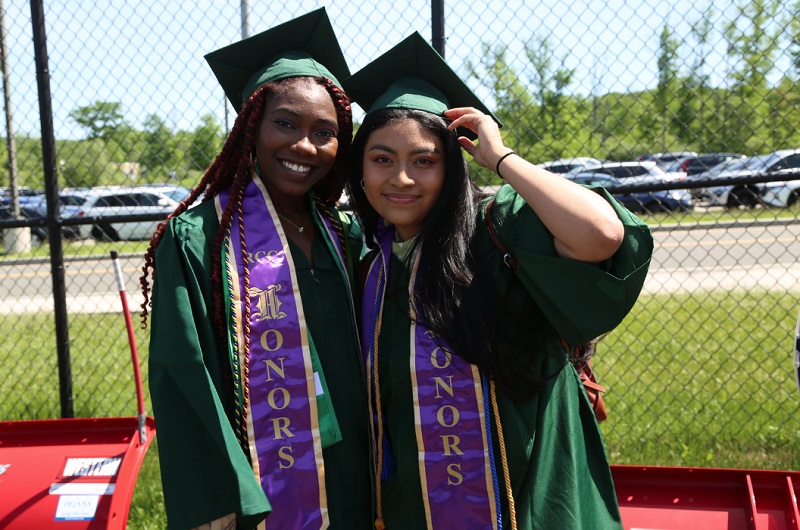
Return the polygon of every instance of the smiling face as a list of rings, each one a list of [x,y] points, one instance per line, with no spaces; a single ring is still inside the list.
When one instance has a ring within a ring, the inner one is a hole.
[[[262,181],[274,201],[290,200],[304,195],[321,179],[328,173],[336,157],[338,149],[338,135],[337,113],[330,95],[324,87],[308,77],[296,77],[268,96],[259,129],[256,144],[256,154]]]
[[[436,202],[441,192],[445,177],[445,160],[442,142],[436,135],[413,119],[401,119],[392,122],[372,132],[365,146],[363,161],[363,181],[366,198],[379,215],[395,226],[400,240],[404,241],[416,235],[421,231],[426,218]]]

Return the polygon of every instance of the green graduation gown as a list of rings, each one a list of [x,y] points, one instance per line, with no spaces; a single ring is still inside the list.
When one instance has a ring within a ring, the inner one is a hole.
[[[507,185],[498,191],[492,213],[500,241],[519,261],[516,275],[507,268],[485,225],[483,204],[476,222],[480,248],[487,255],[497,296],[497,335],[493,348],[513,351],[521,369],[532,370],[537,377],[553,376],[530,401],[515,402],[498,390],[499,412],[503,428],[518,526],[519,530],[588,529],[621,529],[620,516],[610,470],[599,428],[577,373],[568,361],[558,334],[576,346],[616,327],[630,310],[644,282],[654,244],[648,227],[617,203],[603,190],[599,190],[614,206],[625,227],[625,240],[613,257],[598,266],[556,257],[552,236],[530,207]],[[427,528],[420,483],[411,379],[409,365],[408,269],[393,255],[379,341],[379,371],[382,407],[395,463],[393,474],[382,483],[382,508],[387,530],[417,530]],[[505,528],[510,526],[496,431],[493,426],[495,457],[499,477]],[[545,337],[539,345],[532,331],[539,320],[545,328]],[[460,528],[458,513],[453,512],[451,528]]]
[[[212,247],[219,225],[213,201],[207,201],[171,220],[157,249],[150,338],[149,382],[157,428],[157,439],[169,528],[190,528],[236,512],[239,529],[254,528],[272,509],[238,442],[232,426],[234,397],[231,388],[231,369],[228,352],[220,349],[215,335],[211,272]],[[320,233],[313,242],[313,267],[299,247],[290,242],[306,320],[322,366],[342,440],[322,450],[331,530],[371,529],[372,514],[367,399],[347,287]],[[350,225],[353,259],[358,259],[360,228]]]

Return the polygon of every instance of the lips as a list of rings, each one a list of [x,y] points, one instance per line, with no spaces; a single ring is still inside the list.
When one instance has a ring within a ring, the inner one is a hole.
[[[419,200],[421,196],[413,194],[384,194],[385,199],[390,202],[394,204],[410,204],[415,202]]]

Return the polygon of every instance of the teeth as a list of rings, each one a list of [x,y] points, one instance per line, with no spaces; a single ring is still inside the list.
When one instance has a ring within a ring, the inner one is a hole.
[[[294,171],[304,173],[310,171],[311,166],[297,164],[286,161],[283,161],[283,165],[287,168]]]

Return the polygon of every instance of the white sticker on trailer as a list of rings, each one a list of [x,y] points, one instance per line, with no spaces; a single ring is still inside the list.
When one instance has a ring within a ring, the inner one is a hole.
[[[107,457],[105,458],[68,458],[66,462],[62,475],[65,477],[78,477],[91,476],[112,477],[116,475],[122,460],[120,457]]]
[[[94,519],[100,496],[96,495],[62,495],[59,499],[55,516],[55,521],[70,521],[90,520]]]
[[[101,483],[55,483],[50,486],[49,494],[54,495],[113,495],[115,491],[115,484]]]

